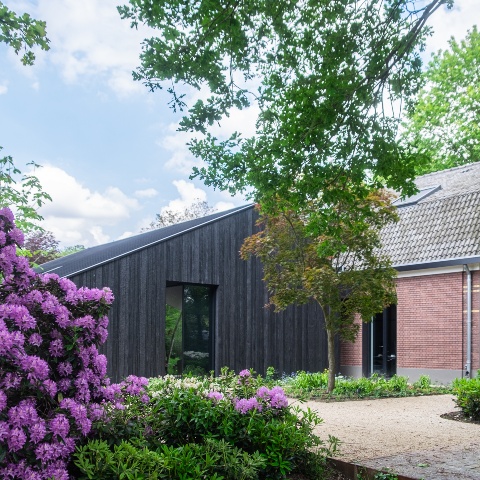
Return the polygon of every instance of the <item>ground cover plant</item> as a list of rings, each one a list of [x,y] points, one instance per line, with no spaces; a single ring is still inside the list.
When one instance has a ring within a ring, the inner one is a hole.
[[[408,383],[408,377],[394,375],[388,378],[375,374],[368,378],[363,377],[356,379],[348,377],[337,377],[335,388],[330,394],[327,389],[328,372],[318,372],[310,373],[302,371],[283,377],[281,383],[288,395],[301,398],[312,397],[336,400],[371,398],[379,398],[437,394],[452,393],[451,386],[433,385],[428,376],[423,375],[414,383]]]
[[[98,422],[95,428],[95,437],[77,450],[74,462],[79,471],[78,478],[110,479],[123,475],[127,478],[139,478],[144,474],[149,478],[213,478],[238,479],[283,478],[291,472],[302,473],[307,478],[327,478],[325,456],[336,448],[336,439],[332,438],[327,446],[314,434],[314,428],[322,421],[314,412],[290,406],[282,388],[248,370],[241,371],[238,375],[224,368],[220,376],[180,378],[168,375],[162,378],[150,379],[147,390],[150,401],[144,405],[137,396],[127,400],[124,410],[116,410],[108,422]]]

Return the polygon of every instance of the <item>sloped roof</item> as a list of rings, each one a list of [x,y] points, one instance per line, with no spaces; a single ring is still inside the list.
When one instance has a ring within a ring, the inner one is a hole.
[[[399,222],[388,226],[382,232],[383,251],[390,256],[393,264],[400,270],[414,265],[418,268],[439,265],[480,262],[480,162],[417,177],[416,183],[420,190],[436,186],[440,187],[414,204],[398,208]]]
[[[113,260],[150,246],[167,240],[226,217],[246,209],[253,208],[253,203],[225,211],[162,228],[150,231],[124,239],[92,247],[70,255],[53,260],[42,265],[35,270],[40,273],[55,273],[62,277],[71,276],[109,262]]]

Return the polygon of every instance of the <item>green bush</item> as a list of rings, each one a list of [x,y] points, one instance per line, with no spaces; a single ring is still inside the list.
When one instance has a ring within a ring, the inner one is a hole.
[[[83,446],[75,455],[75,465],[80,470],[79,478],[115,478],[114,469],[122,469],[123,478],[246,478],[283,478],[290,472],[299,471],[314,478],[322,478],[321,471],[326,471],[325,454],[336,448],[336,440],[332,437],[327,448],[314,433],[314,428],[322,421],[314,412],[287,406],[288,401],[280,387],[267,388],[265,379],[245,369],[238,375],[225,369],[220,377],[200,378],[180,378],[169,376],[150,380],[148,391],[150,402],[146,405],[132,397],[123,411],[116,411],[107,423],[95,424],[95,439]],[[182,470],[172,470],[172,463],[182,463]],[[196,466],[191,476],[183,476],[192,465]],[[156,472],[156,477],[149,476],[152,471]],[[110,465],[106,471],[102,464]]]
[[[137,479],[146,478],[153,480],[162,479],[217,479],[246,480],[258,478],[258,472],[266,463],[259,453],[249,455],[234,447],[222,440],[218,441],[208,439],[202,444],[186,444],[178,447],[163,445],[154,450],[142,446],[140,440],[122,441],[112,448],[106,441],[94,440],[79,448],[74,456],[74,463],[82,473],[78,476],[79,480],[85,479],[108,480],[115,478]]]
[[[456,405],[460,408],[465,416],[474,420],[479,421],[480,419],[480,378],[477,374],[477,378],[467,379],[456,379],[453,383],[453,392],[456,397],[455,401]]]

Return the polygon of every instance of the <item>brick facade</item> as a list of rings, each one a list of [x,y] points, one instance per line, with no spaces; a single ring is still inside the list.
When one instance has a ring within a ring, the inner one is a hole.
[[[423,369],[427,372],[433,370],[458,371],[463,370],[466,362],[467,342],[467,274],[462,272],[406,277],[397,279],[397,370],[408,369]],[[479,348],[480,344],[480,272],[475,270],[472,274],[472,374],[475,375],[480,366]],[[362,368],[362,337],[361,330],[355,344],[341,343],[341,371],[351,367]]]

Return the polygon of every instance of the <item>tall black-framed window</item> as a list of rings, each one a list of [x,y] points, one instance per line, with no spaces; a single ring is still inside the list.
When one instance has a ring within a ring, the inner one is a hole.
[[[371,322],[363,325],[362,335],[363,339],[362,348],[363,366],[362,364],[363,375],[368,377],[374,374],[378,374],[390,377],[396,374],[397,366],[397,312],[396,305],[391,305],[385,309],[382,313],[376,315]]]
[[[179,374],[190,373],[198,375],[206,374],[214,368],[214,315],[215,287],[209,285],[187,284],[180,284],[171,282],[167,285],[166,294],[165,350],[165,357],[166,372],[172,374]]]

